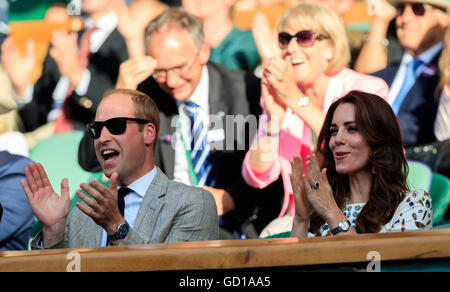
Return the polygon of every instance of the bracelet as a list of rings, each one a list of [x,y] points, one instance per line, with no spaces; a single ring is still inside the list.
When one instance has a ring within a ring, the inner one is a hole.
[[[298,105],[302,107],[304,107],[308,106],[309,102],[309,97],[305,96],[301,96],[298,101]]]
[[[389,42],[387,38],[386,38],[379,40],[370,38],[372,37],[366,36],[364,38],[364,42],[368,43],[373,42],[381,45],[387,47],[389,44]]]
[[[278,137],[280,132],[274,133],[273,133],[266,131],[266,127],[262,127],[262,129],[261,129],[263,134],[266,136],[271,137]]]

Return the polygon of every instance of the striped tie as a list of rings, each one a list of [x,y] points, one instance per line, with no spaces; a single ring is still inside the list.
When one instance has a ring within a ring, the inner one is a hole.
[[[198,182],[198,186],[208,186],[213,187],[215,183],[214,179],[211,172],[212,164],[210,160],[210,146],[207,142],[207,132],[208,130],[203,121],[201,115],[199,115],[199,106],[193,102],[189,101],[185,103],[185,108],[189,116],[191,123],[191,156],[192,164],[194,171],[197,176]]]

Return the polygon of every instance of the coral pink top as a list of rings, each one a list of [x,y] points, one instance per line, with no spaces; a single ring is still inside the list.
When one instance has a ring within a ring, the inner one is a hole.
[[[279,136],[279,147],[278,156],[272,166],[267,170],[263,172],[259,172],[253,169],[249,163],[250,151],[247,152],[242,168],[242,175],[246,182],[251,186],[257,188],[263,188],[275,181],[281,173],[284,187],[284,201],[279,216],[283,216],[289,210],[289,215],[293,216],[295,212],[295,207],[292,186],[290,180],[291,168],[290,161],[294,155],[301,155],[304,162],[307,155],[311,154],[311,149],[313,145],[311,129],[294,113],[288,110],[285,115]],[[389,88],[385,81],[377,77],[362,74],[347,68],[343,68],[331,77],[322,109],[325,113],[333,102],[353,90],[359,90],[378,95],[387,101]],[[267,113],[261,97],[261,106],[263,110],[263,114],[260,118],[261,122],[267,120]],[[252,148],[256,146],[257,137],[263,134],[261,126],[252,143]]]

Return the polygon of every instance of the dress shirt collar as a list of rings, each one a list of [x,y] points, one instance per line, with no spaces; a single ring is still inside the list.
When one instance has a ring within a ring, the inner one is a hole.
[[[91,53],[96,53],[100,48],[109,36],[114,30],[117,27],[118,21],[117,15],[114,13],[109,13],[101,18],[95,22],[91,19],[86,20],[86,29],[96,26],[97,29],[93,32],[90,38],[90,47]]]
[[[116,28],[118,24],[118,18],[116,13],[112,12],[102,17],[98,20],[96,22],[94,21],[90,18],[86,18],[85,21],[86,28],[90,28],[94,26],[98,27],[96,28],[106,32],[110,32]]]
[[[203,65],[201,79],[197,87],[190,98],[189,101],[193,102],[199,106],[200,108],[206,112],[208,112],[209,104],[208,102],[209,98],[209,78],[207,66],[205,65],[204,67]]]
[[[412,61],[413,57],[405,50],[399,67],[390,87],[388,98],[388,102],[392,105],[396,98],[399,93],[405,78],[408,63]],[[415,72],[416,77],[420,76],[425,70],[429,70],[428,67],[430,63],[433,59],[439,53],[443,46],[442,42],[435,45],[424,52],[417,57],[419,59],[424,63],[418,67]]]
[[[145,175],[135,181],[129,185],[127,187],[137,194],[142,197],[144,197],[154,178],[157,171],[155,166],[152,170]],[[118,186],[119,190],[120,186]]]
[[[421,60],[425,64],[429,64],[433,59],[441,50],[443,47],[443,42],[441,42],[433,46],[418,56],[417,58]],[[408,64],[413,58],[406,50],[402,58],[402,64]]]

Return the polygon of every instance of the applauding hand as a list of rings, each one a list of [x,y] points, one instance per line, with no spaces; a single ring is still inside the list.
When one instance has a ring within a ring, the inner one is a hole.
[[[40,163],[35,163],[31,162],[25,169],[26,180],[22,178],[21,183],[33,212],[37,218],[43,225],[43,230],[44,246],[50,246],[62,239],[64,235],[65,225],[65,221],[69,211],[70,202],[68,182],[67,179],[63,179],[61,183],[61,197],[56,193],[51,185],[46,173],[44,169]]]
[[[34,53],[35,48],[34,41],[30,39],[26,44],[26,52],[23,56],[19,51],[14,41],[11,37],[7,37],[4,41],[1,47],[2,54],[1,59],[7,73],[10,79],[15,91],[17,96],[24,96],[28,84],[31,84],[33,71],[36,63],[36,59]]]
[[[80,190],[75,193],[84,203],[78,202],[77,207],[84,213],[93,219],[93,221],[107,231],[108,234],[113,234],[116,230],[119,224],[123,223],[124,219],[120,213],[118,206],[118,194],[117,189],[118,173],[114,172],[111,176],[109,188],[97,181],[91,180],[89,185],[85,183],[80,184],[81,189],[88,193],[91,197],[88,196]]]
[[[263,75],[269,85],[273,88],[279,102],[287,107],[295,108],[298,102],[299,97],[304,95],[298,87],[295,77],[294,71],[291,64],[287,61],[281,58],[272,58],[264,68]]]
[[[156,67],[157,61],[149,56],[140,56],[138,57],[131,58],[121,64],[120,66],[118,79],[116,84],[116,88],[136,89],[138,85],[152,75]]]
[[[335,201],[332,190],[327,177],[325,168],[321,170],[317,156],[313,154],[307,157],[306,165],[308,176],[303,176],[303,179],[306,193],[309,201],[316,213],[320,216],[327,222],[330,216],[340,211]]]
[[[291,176],[290,176],[293,189],[294,198],[295,202],[295,213],[296,219],[303,222],[309,220],[313,209],[309,200],[306,192],[305,179],[304,179],[306,175],[304,169],[302,157],[298,155],[294,156],[291,162],[292,172]]]

